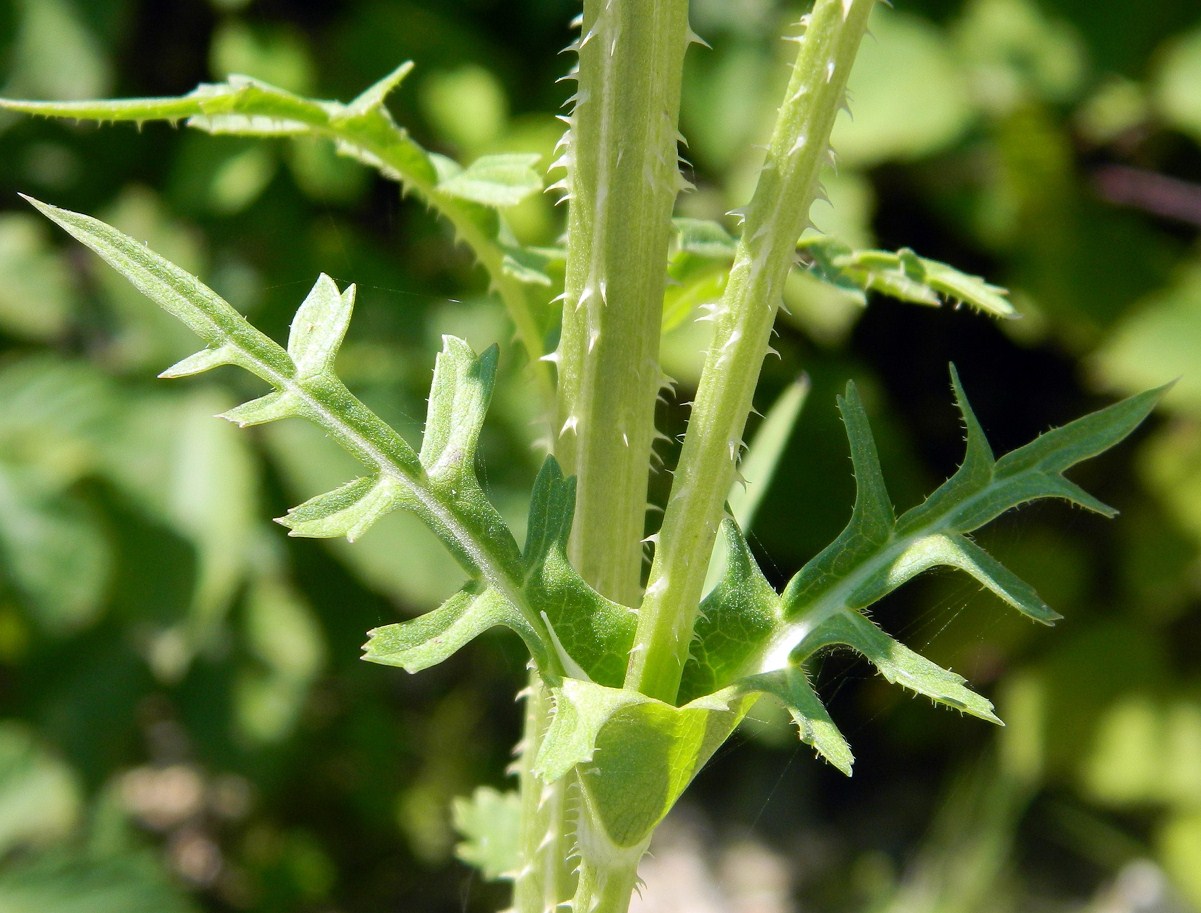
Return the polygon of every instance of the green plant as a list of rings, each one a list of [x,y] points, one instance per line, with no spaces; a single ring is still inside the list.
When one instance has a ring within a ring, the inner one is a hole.
[[[865,615],[871,605],[918,573],[935,566],[957,567],[1037,622],[1057,617],[1028,586],[973,542],[968,534],[1013,506],[1051,496],[1106,514],[1113,512],[1064,477],[1065,470],[1121,441],[1149,413],[1159,391],[1134,396],[995,459],[953,370],[953,390],[968,436],[961,468],[922,503],[897,517],[885,485],[864,408],[852,384],[841,402],[858,487],[850,524],[778,594],[762,577],[734,517],[722,519],[737,487],[743,435],[785,280],[801,252],[827,282],[931,305],[950,298],[1004,318],[1013,311],[998,289],[910,252],[856,251],[830,240],[800,240],[828,158],[829,137],[873,2],[869,0],[819,0],[800,24],[799,49],[755,192],[734,239],[719,225],[671,219],[677,195],[685,186],[677,160],[682,61],[690,40],[686,1],[665,0],[650,7],[589,0],[580,21],[578,87],[557,166],[568,215],[564,250],[522,248],[507,229],[500,211],[542,188],[531,156],[489,155],[465,167],[422,148],[393,120],[384,104],[411,68],[404,65],[348,104],[312,100],[242,77],[177,98],[87,103],[5,103],[13,111],[96,120],[182,120],[215,134],[320,137],[397,182],[443,216],[479,260],[509,312],[553,420],[554,449],[532,486],[524,548],[490,502],[476,473],[476,449],[495,378],[498,349],[477,353],[449,336],[436,363],[422,445],[416,450],[348,391],[334,370],[356,295],[322,275],[296,314],[286,349],[261,333],[215,293],[135,240],[90,217],[30,201],[199,335],[208,347],[163,373],[172,378],[233,364],[267,382],[270,392],[225,414],[242,426],[299,416],[314,422],[368,468],[366,475],[296,507],[280,521],[295,535],[355,539],[391,510],[412,510],[439,536],[470,577],[461,592],[424,617],[372,631],[365,658],[415,672],[441,661],[489,627],[509,626],[533,657],[516,800],[483,791],[457,813],[470,841],[463,852],[489,874],[513,877],[515,910],[624,911],[652,832],[696,773],[763,694],[784,703],[807,744],[848,774],[852,753],[807,679],[805,664],[821,651],[843,645],[866,656],[888,680],[983,719],[995,720],[990,702],[968,690],[962,679],[896,642]],[[663,521],[651,535],[655,557],[643,580],[646,492],[655,438],[654,405],[665,383],[658,354],[672,248],[697,262],[681,279],[703,302],[716,274],[721,294],[707,305],[713,333]],[[561,317],[542,305],[562,263]],[[720,526],[724,529],[723,571],[706,587]]]

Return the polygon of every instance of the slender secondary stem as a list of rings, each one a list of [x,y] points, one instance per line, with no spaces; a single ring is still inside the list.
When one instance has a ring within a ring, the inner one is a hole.
[[[574,565],[589,583],[609,598],[632,606],[639,599],[648,472],[654,433],[654,408],[661,382],[658,354],[666,262],[674,202],[681,185],[677,153],[678,116],[683,60],[689,37],[686,0],[585,0],[579,50],[578,87],[559,163],[568,173],[561,183],[569,202],[562,337],[555,357],[558,366],[557,455],[566,472],[577,477],[577,502],[570,554]]]
[[[728,286],[717,311],[714,338],[706,360],[641,609],[636,643],[625,684],[666,702],[675,699],[726,494],[735,477],[745,423],[782,294],[783,283],[794,261],[796,241],[808,222],[809,209],[819,190],[819,175],[828,158],[828,144],[835,117],[844,102],[846,82],[875,0],[818,0],[811,14],[803,18],[800,48],[754,195],[747,211]]]

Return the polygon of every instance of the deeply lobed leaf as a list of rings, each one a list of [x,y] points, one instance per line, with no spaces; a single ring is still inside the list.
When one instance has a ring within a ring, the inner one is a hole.
[[[936,307],[944,301],[961,302],[991,316],[1011,318],[1017,314],[1002,288],[989,284],[979,277],[966,274],[944,263],[919,256],[907,247],[895,252],[879,250],[856,250],[833,238],[818,236],[799,241],[798,249],[808,259],[812,273],[823,281],[863,299],[868,291],[878,292],[902,301]]]
[[[867,618],[863,611],[916,575],[937,565],[963,570],[1025,616],[1048,625],[1059,617],[1030,586],[969,538],[967,534],[1010,508],[1038,498],[1062,498],[1110,516],[1112,511],[1064,477],[1062,472],[1118,443],[1148,415],[1163,389],[1142,393],[1051,431],[997,461],[952,366],[952,385],[966,430],[966,456],[956,473],[919,505],[897,518],[889,497],[865,411],[853,384],[839,403],[848,434],[857,488],[851,520],[841,534],[794,577],[778,597],[760,571],[735,523],[725,521],[729,569],[704,603],[681,686],[681,703],[729,687],[768,694],[786,705],[803,738],[838,768],[849,774],[852,760],[849,750],[804,675],[805,663],[824,649],[847,646],[867,658],[888,681],[985,720],[997,722],[990,702],[970,690],[961,676],[938,666],[893,639]]]
[[[347,104],[306,98],[253,78],[233,75],[224,83],[203,84],[180,97],[70,102],[37,102],[0,99],[0,108],[28,114],[100,122],[185,122],[189,126],[212,134],[263,137],[317,137],[332,141],[337,152],[365,164],[413,192],[451,224],[458,239],[467,244],[486,271],[517,326],[518,332],[533,361],[543,356],[543,330],[534,316],[527,286],[549,284],[544,272],[528,264],[539,261],[538,253],[519,247],[511,236],[497,210],[520,202],[543,189],[542,177],[535,167],[537,156],[520,154],[486,155],[465,168],[443,156],[427,151],[396,123],[385,104],[388,97],[412,70],[412,62],[406,62]],[[533,370],[549,384],[544,365]]]

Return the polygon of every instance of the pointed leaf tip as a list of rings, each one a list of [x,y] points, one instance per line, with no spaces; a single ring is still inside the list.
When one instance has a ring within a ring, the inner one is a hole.
[[[387,477],[361,477],[331,491],[314,497],[294,508],[276,521],[289,529],[289,535],[298,537],[325,538],[345,537],[352,543],[380,519],[400,506],[403,499],[402,492],[394,481]]]
[[[354,99],[347,107],[347,113],[351,116],[359,116],[367,114],[376,109],[381,108],[389,95],[396,90],[415,67],[414,61],[409,60],[401,64],[386,76],[371,86]]]
[[[352,314],[355,298],[355,286],[351,285],[341,292],[332,278],[322,273],[294,316],[291,326],[287,350],[296,366],[296,376],[301,379],[323,375],[333,375],[335,358],[347,331]]]

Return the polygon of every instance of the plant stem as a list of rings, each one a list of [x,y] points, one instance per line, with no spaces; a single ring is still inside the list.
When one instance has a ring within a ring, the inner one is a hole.
[[[590,585],[614,601],[634,606],[640,594],[647,481],[654,435],[654,409],[661,381],[658,354],[666,262],[674,200],[681,186],[677,153],[678,116],[684,54],[690,39],[686,0],[661,0],[651,4],[622,0],[585,0],[578,51],[577,91],[557,166],[567,171],[559,185],[569,202],[566,269],[561,340],[552,358],[558,367],[556,454],[566,473],[577,477],[576,507],[570,550],[571,562]],[[589,823],[569,819],[566,797],[570,777],[546,786],[532,775],[533,760],[553,709],[549,693],[535,675],[531,687],[520,760],[522,806],[521,867],[513,894],[517,913],[551,913],[577,889],[575,909],[626,910],[635,881],[638,853],[621,877],[601,878],[585,863],[578,879],[566,866],[577,831]]]
[[[543,736],[552,716],[553,701],[539,674],[535,671],[530,674],[530,683],[525,695],[526,707],[523,742],[519,745],[517,766],[521,799],[520,866],[514,881],[513,913],[554,913],[564,899],[571,896],[575,879],[570,862],[573,840],[567,821],[567,792],[570,778],[563,778],[551,784],[545,784],[534,775],[533,766]]]
[[[586,797],[579,811],[577,826],[577,851],[579,855],[578,883],[571,904],[571,913],[627,913],[633,892],[638,884],[638,864],[645,852],[649,838],[632,847],[620,847],[609,841],[600,822],[594,822]]]
[[[734,480],[745,424],[788,272],[792,268],[797,240],[808,223],[809,208],[819,191],[819,175],[828,158],[828,144],[835,117],[844,102],[846,82],[875,0],[817,0],[813,12],[800,21],[805,31],[755,192],[747,211],[728,286],[716,314],[716,325],[665,515],[645,597],[640,610],[638,633],[625,684],[658,699],[674,702],[688,650],[707,567],[727,493]]]
[[[639,599],[648,472],[654,435],[654,408],[661,382],[658,354],[666,262],[674,202],[681,185],[677,153],[678,115],[684,53],[690,38],[686,0],[585,0],[579,52],[578,87],[559,165],[568,171],[561,183],[569,203],[562,337],[555,357],[558,366],[557,455],[566,473],[577,476],[577,501],[570,556],[575,567],[591,585],[613,600],[632,606]]]

